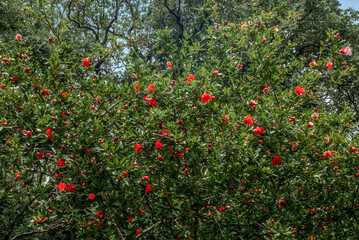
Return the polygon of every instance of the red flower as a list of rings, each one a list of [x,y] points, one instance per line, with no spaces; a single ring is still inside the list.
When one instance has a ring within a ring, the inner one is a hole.
[[[139,89],[138,84],[135,84],[134,86],[137,91],[140,91],[140,87]]]
[[[49,90],[43,90],[44,95],[45,94],[49,94]]]
[[[191,81],[194,80],[195,80],[195,78],[193,74],[190,74],[187,78],[188,85],[189,84],[191,84]]]
[[[274,156],[272,159],[272,163],[274,166],[279,165],[281,164],[282,160],[280,156]]]
[[[253,100],[251,100],[250,103],[254,109],[255,108],[257,107],[255,106],[259,104]]]
[[[129,216],[127,216],[127,219],[130,223],[132,220],[133,219]]]
[[[168,68],[171,68],[172,67],[172,63],[168,61],[167,64]]]
[[[177,125],[183,126],[184,124],[185,123],[181,120],[180,119],[177,123]]]
[[[72,192],[76,191],[76,187],[71,183],[67,188],[67,192]]]
[[[57,162],[60,167],[65,167],[66,165],[65,160],[61,158],[57,161]]]
[[[251,115],[249,115],[244,119],[244,123],[246,123],[250,125],[253,125],[253,120],[251,119]]]
[[[41,152],[37,154],[37,158],[40,159],[42,159],[43,153]]]
[[[51,129],[47,129],[46,134],[52,141],[53,139],[51,136],[52,130]]]
[[[312,60],[309,65],[312,66],[317,66],[318,65],[315,60]]]
[[[86,67],[88,67],[90,64],[91,59],[84,58],[82,61],[82,64]]]
[[[149,89],[147,90],[154,92],[153,86],[154,88],[155,86],[155,84],[150,84],[147,88]]]
[[[206,92],[204,93],[203,94],[201,100],[202,102],[206,103],[213,98]]]
[[[15,176],[15,178],[21,179],[21,177],[20,172],[17,172]]]
[[[27,131],[26,133],[27,137],[31,137],[32,135],[31,131]]]
[[[327,70],[334,70],[332,69],[333,65],[332,62],[328,62],[326,66]]]
[[[308,122],[307,127],[309,128],[310,127],[314,127],[314,124],[312,122]]]
[[[152,99],[149,99],[150,105],[151,106],[155,107],[156,109],[156,102],[157,102],[154,98],[150,98]]]
[[[136,234],[138,235],[141,234],[141,230],[137,229],[139,230],[136,230]]]
[[[161,135],[163,135],[168,132],[169,132],[169,129],[163,129],[161,133]]]
[[[231,120],[228,118],[228,115],[224,115],[226,116],[222,117],[222,120],[226,120],[224,121],[228,122]]]
[[[302,88],[298,86],[296,88],[295,86],[296,94],[296,95],[305,94],[305,90]]]
[[[145,149],[146,148],[138,144],[136,144],[135,148],[134,146],[134,151],[135,149],[137,153],[139,153],[141,149]]]
[[[61,95],[62,97],[66,97],[64,96],[68,97],[68,93],[67,92],[63,92]]]
[[[145,189],[145,193],[147,193],[151,191],[151,188],[149,184],[148,183]]]
[[[163,146],[163,143],[162,143],[158,140],[157,139],[155,146],[158,150],[159,149]]]
[[[89,198],[90,200],[94,200],[95,199],[95,195],[93,194],[89,194]]]
[[[333,156],[332,152],[330,151],[326,151],[326,153],[325,151],[323,155],[326,157],[328,157],[328,158]]]
[[[351,49],[349,47],[345,47],[347,48],[344,48],[340,50],[338,50],[338,52],[343,54],[351,56],[349,55],[353,54],[351,53]]]
[[[22,36],[18,34],[17,33],[16,38],[17,40],[21,40]]]
[[[317,120],[319,118],[319,114],[312,114],[312,118],[315,120]]]
[[[216,70],[214,70],[213,73],[214,75],[218,75],[220,73]]]
[[[139,80],[137,78],[137,73],[133,73],[133,75],[132,76],[135,81]]]
[[[350,147],[350,151],[353,152],[357,151],[356,150],[356,148],[354,147]]]
[[[261,135],[264,131],[264,129],[257,126],[255,130],[253,130],[253,134],[254,133],[257,135]]]
[[[59,190],[60,188],[62,192],[65,192],[65,188],[67,187],[67,184],[63,183],[59,183],[57,187]]]

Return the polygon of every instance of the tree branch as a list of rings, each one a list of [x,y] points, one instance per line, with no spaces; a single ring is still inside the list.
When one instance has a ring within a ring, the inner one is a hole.
[[[54,230],[62,226],[64,224],[60,224],[56,225],[48,229],[43,230],[39,230],[25,233],[20,234],[12,238],[11,240],[15,240],[16,239],[25,237],[31,235],[39,233],[42,233]]]
[[[135,239],[139,239],[141,237],[145,234],[151,231],[161,223],[162,222],[157,222],[157,223],[143,231],[143,232],[135,237]]]
[[[87,29],[93,32],[93,34],[94,34],[97,41],[100,42],[99,37],[98,31],[97,33],[96,30],[91,27],[86,25],[82,25],[79,21],[75,21],[77,20],[71,18],[71,14],[72,10],[71,11],[71,6],[73,2],[73,0],[71,0],[67,6],[68,10],[67,16],[69,20],[77,24],[78,28],[82,28]]]
[[[180,39],[183,38],[184,27],[181,21],[181,18],[179,14],[180,10],[180,5],[178,9],[178,14],[177,14],[170,8],[169,7],[167,1],[168,0],[164,0],[164,4],[165,6],[168,10],[176,19],[176,21],[180,28],[180,32],[179,37]]]
[[[113,18],[109,23],[106,28],[105,32],[105,36],[102,42],[101,41],[101,45],[105,45],[107,43],[109,31],[115,21],[118,20],[118,17],[119,7],[120,9],[119,5],[118,0],[116,0],[116,4],[115,15]]]

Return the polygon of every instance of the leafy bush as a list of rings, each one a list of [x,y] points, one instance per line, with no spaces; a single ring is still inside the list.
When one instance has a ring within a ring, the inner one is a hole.
[[[1,138],[0,233],[6,239],[33,238],[41,233],[54,234],[57,230],[63,238],[126,239],[170,239],[177,238],[200,239],[353,239],[358,231],[358,159],[352,110],[348,109],[339,115],[317,107],[322,100],[322,82],[345,78],[354,68],[342,63],[350,57],[348,52],[337,37],[336,32],[329,33],[320,55],[312,59],[297,59],[286,29],[297,17],[293,13],[278,26],[269,25],[274,13],[263,13],[239,24],[227,23],[213,24],[199,42],[189,42],[185,32],[180,44],[173,44],[168,30],[158,32],[157,48],[158,62],[146,63],[141,59],[129,40],[130,56],[127,60],[126,81],[119,84],[112,82],[112,75],[94,74],[94,66],[99,57],[113,54],[117,48],[99,49],[81,59],[74,58],[72,47],[65,42],[47,40],[52,55],[45,65],[32,60],[31,51],[22,44],[22,39],[7,43],[1,48]]]

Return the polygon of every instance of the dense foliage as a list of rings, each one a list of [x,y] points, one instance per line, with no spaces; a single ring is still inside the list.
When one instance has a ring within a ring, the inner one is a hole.
[[[103,44],[93,44],[86,53],[70,40],[69,22],[60,21],[55,35],[43,40],[44,56],[39,57],[24,36],[18,35],[0,46],[0,108],[1,112],[0,145],[0,235],[5,239],[75,239],[177,239],[354,239],[359,231],[358,223],[359,157],[355,115],[352,107],[343,105],[339,114],[326,107],[326,84],[349,81],[355,74],[355,61],[348,45],[337,31],[328,32],[317,53],[310,56],[298,56],[298,47],[287,30],[301,18],[299,12],[289,12],[285,15],[269,12],[257,13],[236,23],[222,21],[217,3],[207,2],[206,24],[196,38],[185,30],[180,38],[173,38],[174,31],[164,29],[152,34],[155,58],[143,57],[144,52],[137,45],[137,37],[117,43],[111,38]],[[125,48],[129,53],[121,60],[127,68],[119,73],[99,69],[103,63],[116,64],[115,60]],[[98,38],[106,37],[106,32]]]

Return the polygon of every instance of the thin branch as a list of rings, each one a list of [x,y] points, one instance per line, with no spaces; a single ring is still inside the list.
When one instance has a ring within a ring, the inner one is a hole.
[[[125,240],[123,237],[121,232],[117,224],[116,220],[112,217],[111,219],[114,224],[116,232],[115,233],[117,237],[121,240]]]
[[[93,32],[93,34],[94,34],[97,41],[100,42],[99,37],[98,31],[97,33],[96,30],[91,27],[86,25],[82,25],[79,21],[75,21],[77,20],[71,18],[71,14],[72,10],[71,11],[71,6],[73,2],[73,0],[71,0],[67,6],[68,10],[67,16],[69,20],[77,24],[78,28],[82,28],[87,29]]]
[[[48,229],[43,230],[39,230],[25,233],[20,234],[12,238],[11,240],[15,240],[16,239],[25,237],[31,235],[39,233],[42,233],[54,230],[62,226],[64,224],[60,224],[56,225]]]
[[[181,39],[183,37],[184,27],[181,21],[181,19],[180,15],[175,13],[168,5],[167,0],[164,0],[164,4],[165,6],[168,10],[176,19],[176,21],[180,28],[180,32],[179,37]],[[180,7],[178,10],[178,14],[180,11]]]
[[[157,223],[143,231],[143,232],[135,237],[135,239],[139,239],[141,237],[145,234],[151,231],[160,224],[161,224],[161,222],[157,222]]]
[[[119,7],[120,9],[119,5],[118,0],[116,0],[116,4],[115,15],[111,21],[109,23],[106,28],[105,32],[105,36],[102,42],[101,41],[101,45],[105,45],[107,43],[109,31],[115,21],[119,19],[118,18]]]

